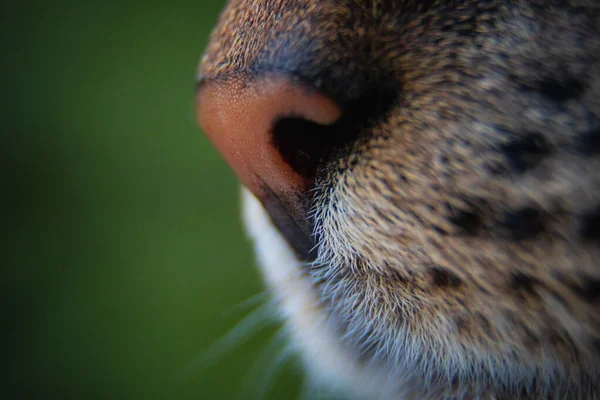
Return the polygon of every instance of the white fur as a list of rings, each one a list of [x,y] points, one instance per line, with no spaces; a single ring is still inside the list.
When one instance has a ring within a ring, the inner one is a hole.
[[[254,242],[256,254],[265,279],[278,305],[289,331],[290,339],[304,361],[306,371],[313,384],[344,392],[347,397],[383,398],[390,399],[395,384],[385,381],[384,374],[380,374],[371,368],[367,369],[362,367],[341,344],[328,324],[326,315],[320,307],[318,298],[308,277],[302,274],[302,264],[295,256],[291,248],[272,223],[267,213],[260,203],[245,187],[242,194],[244,220],[250,236]]]

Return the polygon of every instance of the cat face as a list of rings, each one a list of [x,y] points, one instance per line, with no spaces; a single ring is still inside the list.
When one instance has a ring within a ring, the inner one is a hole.
[[[231,0],[222,15],[199,69],[198,112],[200,123],[245,184],[245,216],[263,270],[313,378],[361,396],[388,398],[596,398],[599,389],[600,307],[600,3],[593,1],[487,1]]]

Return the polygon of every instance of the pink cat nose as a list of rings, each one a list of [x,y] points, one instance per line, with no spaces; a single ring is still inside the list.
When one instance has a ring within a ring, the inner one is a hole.
[[[264,199],[273,193],[282,200],[294,193],[311,189],[314,179],[292,164],[282,151],[281,138],[274,140],[275,124],[285,118],[293,118],[321,125],[330,125],[340,118],[342,111],[332,100],[310,88],[287,78],[280,77],[257,79],[231,78],[223,80],[208,80],[200,85],[197,95],[197,115],[199,122],[211,140],[242,181],[259,199]],[[286,152],[294,151],[294,138],[289,138]],[[303,129],[291,129],[289,135],[303,135]]]

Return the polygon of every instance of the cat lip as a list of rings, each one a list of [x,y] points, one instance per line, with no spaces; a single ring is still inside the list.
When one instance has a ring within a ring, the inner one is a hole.
[[[282,201],[272,190],[265,186],[262,193],[261,202],[269,215],[271,220],[292,248],[300,261],[311,262],[317,258],[316,241],[312,232],[314,226],[310,218],[305,217],[308,213],[309,196],[304,193],[296,193],[294,201],[291,203],[295,205],[294,210],[290,210],[287,202]]]

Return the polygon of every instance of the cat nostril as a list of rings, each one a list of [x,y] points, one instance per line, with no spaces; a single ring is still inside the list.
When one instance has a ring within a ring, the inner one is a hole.
[[[323,160],[327,158],[329,151],[333,149],[334,144],[339,142],[340,130],[334,125],[322,125],[304,119],[291,117],[277,120],[274,124],[272,130],[272,140],[285,162],[293,168],[298,173],[308,179],[314,179],[319,165]]]
[[[335,123],[343,112],[330,98],[300,83],[284,78],[254,79],[236,78],[207,80],[199,86],[197,97],[197,118],[209,137],[245,185],[261,200],[273,193],[286,203],[285,197],[293,197],[295,192],[309,190],[313,183],[314,164],[321,155],[318,150],[319,144],[328,139],[319,137],[328,133],[324,126]]]

